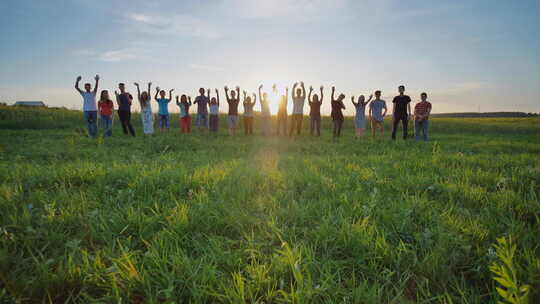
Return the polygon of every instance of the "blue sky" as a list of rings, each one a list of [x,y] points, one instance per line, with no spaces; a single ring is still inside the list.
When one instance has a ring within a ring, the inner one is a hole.
[[[238,85],[253,93],[260,82],[268,88],[275,81],[281,88],[301,79],[317,89],[321,84],[326,86],[324,111],[328,114],[330,87],[336,84],[337,91],[347,94],[348,114],[353,114],[349,96],[367,95],[379,88],[388,102],[395,95],[399,84],[407,85],[407,93],[416,101],[422,91],[428,92],[436,112],[481,111],[515,111],[540,112],[540,34],[540,1],[530,0],[467,1],[371,0],[224,0],[144,1],[96,0],[48,1],[2,0],[0,4],[3,16],[0,20],[0,35],[3,39],[0,50],[0,101],[11,103],[17,100],[43,100],[50,105],[81,109],[82,101],[73,88],[75,77],[82,74],[83,81],[90,81],[97,72],[102,76],[101,88],[114,90],[118,82],[129,83],[128,89],[134,93],[133,81],[145,84],[148,80],[166,89],[175,88],[177,94],[187,93],[195,97],[198,87],[219,88]]]

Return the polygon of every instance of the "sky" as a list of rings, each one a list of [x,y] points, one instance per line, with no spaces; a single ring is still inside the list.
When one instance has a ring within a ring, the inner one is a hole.
[[[318,90],[320,85],[326,86],[322,112],[328,115],[330,107],[330,88],[336,85],[336,92],[346,94],[346,115],[355,113],[349,97],[362,94],[368,96],[375,90],[381,90],[388,104],[397,93],[397,86],[403,84],[414,102],[418,101],[420,92],[427,92],[433,105],[433,112],[500,111],[540,112],[540,0],[468,0],[408,1],[392,0],[186,0],[181,1],[133,0],[47,0],[1,0],[0,8],[3,13],[0,24],[0,102],[12,103],[18,100],[42,100],[50,106],[62,106],[82,110],[82,99],[74,89],[75,78],[81,74],[83,82],[92,82],[96,73],[102,77],[99,89],[115,90],[119,81],[128,84],[128,91],[135,92],[134,81],[145,87],[148,80],[166,90],[174,88],[176,93],[196,96],[199,87],[222,89],[222,112],[227,110],[222,88],[226,85],[233,87],[237,85],[251,93],[262,83],[266,92],[276,82],[280,90],[300,80]],[[272,96],[272,111],[277,109],[277,96]],[[176,105],[171,105],[171,111],[178,111]]]

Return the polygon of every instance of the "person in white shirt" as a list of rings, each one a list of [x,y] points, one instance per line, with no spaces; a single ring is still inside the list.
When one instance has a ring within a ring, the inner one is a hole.
[[[296,134],[299,135],[301,134],[302,123],[303,119],[303,109],[305,101],[306,96],[306,92],[305,87],[303,82],[299,82],[301,87],[297,89],[298,83],[294,83],[292,91],[296,93],[296,95],[292,97],[293,103],[293,111],[291,117],[291,124],[289,132],[289,136],[292,136],[295,129],[296,129]]]
[[[75,88],[80,94],[83,98],[83,109],[84,117],[87,122],[88,133],[90,137],[96,138],[97,134],[97,111],[96,96],[98,88],[99,79],[99,75],[96,75],[94,79],[95,79],[95,85],[93,91],[90,83],[85,83],[83,92],[79,87],[79,83],[83,77],[78,76],[75,84]]]

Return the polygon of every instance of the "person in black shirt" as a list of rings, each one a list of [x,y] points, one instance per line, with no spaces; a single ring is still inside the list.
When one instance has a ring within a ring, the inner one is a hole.
[[[344,117],[342,111],[345,107],[343,101],[345,97],[344,93],[339,95],[338,99],[335,99],[335,87],[332,87],[331,102],[331,106],[332,110],[331,115],[333,122],[333,137],[335,141],[341,135],[341,131],[344,120]]]
[[[405,88],[402,84],[398,87],[399,95],[394,97],[393,102],[393,122],[392,139],[395,140],[396,136],[397,128],[400,121],[402,122],[403,126],[403,139],[407,138],[408,125],[408,121],[411,114],[411,109],[410,104],[411,100],[409,96],[404,95]]]
[[[125,83],[119,83],[119,87],[120,93],[115,91],[116,98],[118,105],[118,115],[120,119],[123,131],[125,135],[131,134],[129,135],[135,136],[135,131],[131,123],[131,107],[133,98],[131,94],[125,91]]]

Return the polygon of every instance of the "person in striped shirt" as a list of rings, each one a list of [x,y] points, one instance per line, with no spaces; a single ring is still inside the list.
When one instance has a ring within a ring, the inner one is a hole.
[[[421,95],[421,102],[417,103],[414,110],[415,124],[415,139],[420,141],[420,133],[422,133],[424,142],[428,140],[428,122],[432,107],[431,103],[427,101],[427,93],[423,92]]]

